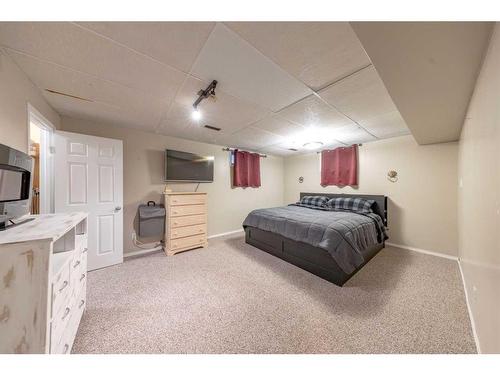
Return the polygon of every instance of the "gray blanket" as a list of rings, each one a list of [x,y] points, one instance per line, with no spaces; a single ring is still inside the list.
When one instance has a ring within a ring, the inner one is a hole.
[[[364,255],[369,247],[381,242],[380,232],[381,228],[377,228],[378,222],[370,214],[366,215],[351,212],[327,211],[292,205],[281,207],[254,210],[247,217],[243,223],[243,228],[248,226],[279,234],[292,240],[303,242],[328,251],[339,266],[345,273],[350,274],[359,266],[364,263]]]

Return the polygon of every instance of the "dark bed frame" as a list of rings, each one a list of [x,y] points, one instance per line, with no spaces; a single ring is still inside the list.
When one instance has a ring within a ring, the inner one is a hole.
[[[385,243],[377,244],[367,250],[365,257],[365,262],[350,274],[346,274],[338,265],[326,250],[298,241],[288,239],[278,234],[252,227],[245,227],[245,238],[247,243],[278,257],[286,261],[310,272],[341,287],[348,280],[384,247]],[[306,195],[319,195],[331,198],[342,197],[356,197],[375,200],[374,212],[380,215],[383,219],[385,225],[387,226],[387,197],[382,195],[340,194],[308,193],[300,193],[300,198]]]

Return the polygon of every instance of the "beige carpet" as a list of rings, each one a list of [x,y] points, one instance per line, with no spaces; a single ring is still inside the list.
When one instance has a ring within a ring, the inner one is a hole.
[[[242,235],[211,240],[209,248],[190,251],[170,257],[157,253],[128,260],[124,264],[88,273],[88,304],[73,349],[73,353],[474,353],[475,348],[458,267],[455,261],[420,254],[397,248],[385,248],[342,288],[337,286],[244,243]]]

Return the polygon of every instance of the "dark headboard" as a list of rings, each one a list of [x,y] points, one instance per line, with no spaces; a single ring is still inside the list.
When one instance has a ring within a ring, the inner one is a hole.
[[[304,196],[308,195],[317,196],[324,196],[330,198],[344,197],[347,198],[351,197],[354,198],[359,198],[370,199],[375,201],[373,208],[374,212],[383,218],[385,226],[388,226],[387,203],[387,197],[382,195],[374,195],[352,194],[338,194],[316,193],[310,193],[300,192],[300,200]]]

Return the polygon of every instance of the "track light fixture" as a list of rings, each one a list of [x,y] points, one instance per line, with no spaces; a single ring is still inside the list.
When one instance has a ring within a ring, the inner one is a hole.
[[[213,80],[207,87],[206,89],[202,90],[201,90],[197,93],[198,97],[194,103],[193,102],[193,107],[192,118],[197,121],[201,120],[202,115],[198,108],[197,108],[203,99],[210,98],[216,99],[215,98],[215,89],[217,84],[217,80]]]

